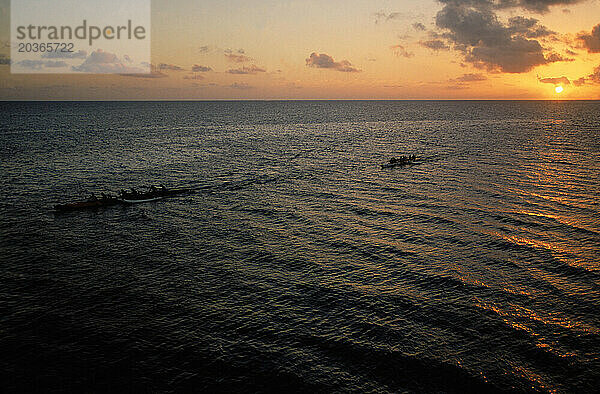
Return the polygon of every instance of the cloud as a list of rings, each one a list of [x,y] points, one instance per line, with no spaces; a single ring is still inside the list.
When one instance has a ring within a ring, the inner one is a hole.
[[[353,66],[348,60],[344,60],[337,62],[330,56],[326,54],[318,54],[313,52],[310,57],[306,59],[306,64],[308,67],[330,69],[342,72],[358,72],[362,71]]]
[[[556,85],[569,85],[571,84],[570,80],[566,77],[565,76],[559,77],[554,77],[540,78],[538,75],[538,80],[540,83],[544,83]]]
[[[439,0],[444,6],[436,16],[436,26],[444,33],[440,35],[448,44],[452,44],[455,49],[462,53],[466,61],[480,68],[509,73],[521,73],[526,72],[537,66],[560,61],[569,60],[555,54],[545,55],[545,50],[536,38],[552,36],[554,32],[539,24],[537,19],[518,16],[510,18],[507,22],[501,22],[496,13],[497,9],[519,8],[542,13],[547,11],[549,6],[571,4],[580,0]]]
[[[193,75],[188,75],[184,76],[184,79],[193,80],[201,80],[205,78],[203,75],[199,74],[191,74]]]
[[[192,68],[192,72],[207,72],[212,71],[212,68],[207,66],[199,65],[195,64]]]
[[[424,46],[422,47],[428,48],[435,51],[443,50],[447,50],[451,48],[443,41],[438,39],[433,39],[435,40],[421,41],[420,40],[419,45]]]
[[[10,65],[11,61],[9,60],[11,59],[5,56],[7,55],[3,54],[0,54],[0,65]]]
[[[412,27],[416,30],[419,31],[425,31],[427,30],[424,24],[419,22],[415,22],[417,23],[413,23]]]
[[[124,73],[119,75],[126,77],[141,78],[151,79],[164,78],[168,77],[168,75],[159,71],[153,71],[150,73]]]
[[[43,60],[21,60],[21,61],[15,63],[25,68],[35,70],[40,70],[46,68],[59,68],[68,67],[67,63],[63,61]]]
[[[235,63],[240,63],[249,62],[253,60],[252,58],[245,55],[233,54],[225,54],[225,56],[228,60],[229,61]]]
[[[228,61],[235,63],[240,63],[249,62],[253,60],[252,58],[246,55],[244,50],[240,49],[236,52],[232,51],[231,49],[227,49],[224,54]]]
[[[600,53],[600,23],[592,29],[591,33],[583,32],[577,35],[577,39],[581,42],[584,48],[586,48],[589,53]]]
[[[467,73],[469,74],[464,74],[461,76],[457,78],[449,80],[452,82],[476,82],[488,80],[486,76],[480,73]]]
[[[85,59],[87,56],[87,52],[83,50],[80,50],[76,52],[62,52],[58,51],[46,52],[42,54],[42,58],[51,59]]]
[[[205,54],[211,52],[212,48],[211,46],[207,45],[199,47],[199,51],[201,54]]]
[[[392,12],[388,14],[385,12],[378,12],[374,14],[375,16],[375,23],[377,24],[382,21],[389,21],[397,19],[407,18],[409,14],[398,12]]]
[[[227,70],[226,72],[231,74],[244,75],[253,75],[258,73],[262,73],[266,72],[266,70],[255,65],[250,65],[252,66],[243,66],[242,68],[232,69]]]
[[[374,14],[375,20],[375,24],[379,24],[381,22],[388,22],[398,20],[410,20],[421,19],[425,17],[423,13],[409,12],[392,12],[388,13],[383,11],[381,11]]]
[[[238,83],[236,82],[226,87],[228,87],[233,89],[244,90],[254,89],[254,87],[249,85],[246,83]]]
[[[593,73],[588,76],[588,79],[597,84],[600,84],[600,66],[599,66],[595,68]]]
[[[162,70],[175,71],[184,71],[184,68],[181,67],[176,65],[163,63],[161,63],[158,65],[158,69],[162,71]]]
[[[408,52],[403,45],[395,45],[391,47],[390,47],[393,51],[396,56],[401,56],[406,58],[410,58],[414,56],[414,53]]]
[[[442,86],[443,89],[453,90],[462,90],[471,88],[467,85],[463,84],[456,84],[454,85],[450,85]]]
[[[582,77],[572,82],[576,86],[581,86],[587,84],[600,84],[600,65],[598,65],[591,74],[585,77]]]
[[[126,74],[143,73],[143,69],[126,65],[119,59],[117,55],[98,49],[90,54],[81,65],[72,67],[72,70],[77,72],[92,73],[111,73]],[[144,74],[148,76],[152,74]]]

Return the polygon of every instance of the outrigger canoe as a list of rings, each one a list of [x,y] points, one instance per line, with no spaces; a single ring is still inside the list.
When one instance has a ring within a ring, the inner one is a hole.
[[[118,205],[126,205],[150,202],[161,200],[161,199],[182,194],[193,193],[195,189],[188,189],[184,188],[174,189],[160,188],[162,189],[156,189],[150,192],[132,194],[134,193],[127,193],[119,197],[110,197],[93,200],[80,201],[63,204],[54,205],[55,210],[61,212],[87,210],[95,209]]]
[[[420,163],[416,160],[411,160],[409,161],[399,161],[391,163],[392,162],[385,163],[381,165],[381,168],[384,169],[392,168],[402,166],[417,164]]]

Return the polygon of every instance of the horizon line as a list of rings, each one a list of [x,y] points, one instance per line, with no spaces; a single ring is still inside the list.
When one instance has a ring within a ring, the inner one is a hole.
[[[273,99],[187,99],[175,98],[173,99],[0,99],[0,102],[6,103],[13,102],[274,102],[295,101],[299,102],[314,101],[345,101],[349,102],[356,101],[370,101],[374,102],[379,101],[442,101],[450,102],[473,101],[541,101],[558,102],[581,101],[600,101],[600,98],[590,99],[570,99],[564,98],[558,99],[525,99],[521,98],[517,99],[480,99],[476,98],[470,99],[441,99],[437,98],[415,99],[375,99],[371,98],[365,99],[360,98],[350,99],[345,98],[317,99],[293,99],[289,98]]]

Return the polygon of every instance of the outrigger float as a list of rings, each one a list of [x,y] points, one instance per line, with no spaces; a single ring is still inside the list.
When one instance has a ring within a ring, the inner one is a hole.
[[[163,186],[160,187],[150,186],[147,192],[139,192],[132,188],[131,191],[121,190],[117,197],[102,193],[100,199],[93,194],[86,201],[79,201],[63,204],[58,204],[54,206],[54,210],[63,212],[95,209],[119,205],[127,205],[150,202],[157,201],[167,197],[171,197],[181,194],[192,193],[194,189],[187,189],[183,188],[175,189],[169,189]]]

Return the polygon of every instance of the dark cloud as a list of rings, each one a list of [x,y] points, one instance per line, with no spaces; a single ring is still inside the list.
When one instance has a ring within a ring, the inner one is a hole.
[[[426,48],[428,48],[436,51],[443,50],[447,50],[451,48],[443,41],[438,39],[433,39],[435,40],[421,41],[419,43],[420,45]]]
[[[158,69],[162,71],[162,70],[175,71],[184,71],[184,68],[181,67],[176,65],[163,63],[161,63],[158,65]]]
[[[401,56],[406,58],[410,58],[414,56],[414,53],[408,52],[403,45],[395,45],[391,47],[391,48],[396,56]]]
[[[541,83],[544,83],[556,85],[569,85],[571,84],[570,80],[567,77],[564,76],[560,77],[552,77],[542,78],[538,77],[538,81]]]
[[[412,26],[415,30],[420,31],[425,31],[426,29],[425,25],[423,23],[417,22],[415,24],[414,22]]]
[[[4,54],[0,54],[0,65],[10,65],[10,58],[9,58]]]
[[[58,51],[46,52],[42,54],[42,58],[51,59],[85,59],[87,56],[87,52],[83,50],[80,50],[76,52],[62,52]]]
[[[337,62],[330,56],[326,54],[318,54],[313,52],[310,57],[306,59],[306,65],[310,67],[319,68],[330,69],[342,72],[358,72],[362,71],[353,66],[348,60],[344,60]]]
[[[201,54],[205,54],[210,52],[211,50],[211,46],[206,45],[204,46],[199,47],[199,51]]]
[[[199,65],[198,66],[197,64],[193,66],[192,69],[193,72],[207,72],[212,71],[212,68],[207,66]]]
[[[464,74],[461,76],[457,78],[449,80],[452,82],[476,82],[488,80],[486,76],[480,73],[467,73],[469,74]]]
[[[568,60],[556,54],[546,56],[544,48],[536,38],[553,36],[554,32],[539,24],[538,19],[519,16],[510,18],[506,23],[499,20],[495,10],[506,8],[521,8],[538,12],[546,12],[551,5],[566,4],[578,2],[575,0],[438,0],[445,5],[438,13],[436,17],[436,26],[443,31],[441,35],[447,44],[452,44],[455,49],[463,53],[465,60],[477,67],[510,73],[519,73],[526,72],[537,66],[554,62]]]
[[[527,38],[538,38],[552,36],[556,34],[555,32],[550,30],[546,27],[538,24],[538,20],[534,18],[528,18],[520,16],[509,18],[508,23],[508,28],[509,32],[513,35],[517,34]]]
[[[590,33],[581,33],[577,35],[577,38],[587,50],[590,53],[600,53],[600,24],[594,27]]]
[[[241,68],[234,69],[230,69],[226,71],[227,73],[241,75],[251,75],[259,73],[263,73],[267,71],[266,70],[255,65],[250,65],[252,66],[245,66]]]

